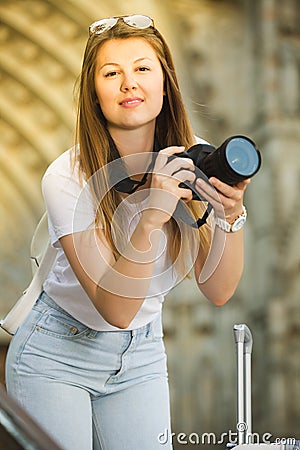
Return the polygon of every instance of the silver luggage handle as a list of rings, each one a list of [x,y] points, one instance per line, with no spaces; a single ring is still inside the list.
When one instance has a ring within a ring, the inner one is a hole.
[[[251,332],[247,325],[243,324],[238,324],[233,327],[236,346],[237,376],[237,422],[238,444],[242,444],[249,443],[248,436],[251,436],[252,430],[252,414],[251,391],[251,359],[253,340]]]

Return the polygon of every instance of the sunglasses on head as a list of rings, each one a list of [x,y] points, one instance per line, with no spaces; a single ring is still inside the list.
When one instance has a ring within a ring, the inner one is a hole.
[[[102,19],[95,22],[89,26],[89,32],[90,36],[96,34],[98,35],[114,27],[117,23],[120,18],[128,25],[134,28],[145,29],[151,26],[155,27],[154,26],[154,21],[150,17],[143,15],[132,15],[128,16],[119,16],[108,18]]]

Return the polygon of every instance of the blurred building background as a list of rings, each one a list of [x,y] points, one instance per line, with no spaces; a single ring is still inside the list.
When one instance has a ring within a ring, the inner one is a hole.
[[[271,433],[272,437],[300,437],[300,158],[299,154],[300,128],[300,0],[144,0],[62,0],[0,0],[1,91],[0,154],[0,312],[2,317],[30,280],[29,243],[36,224],[44,209],[40,186],[41,177],[48,164],[73,143],[75,114],[74,83],[79,73],[89,24],[99,18],[138,12],[150,15],[169,43],[173,52],[184,96],[196,133],[217,146],[231,134],[246,134],[255,140],[262,152],[264,166],[253,180],[246,195],[249,218],[246,228],[246,263],[243,278],[235,297],[223,308],[215,308],[199,295],[192,281],[185,281],[170,294],[164,309],[165,335],[168,353],[174,432],[203,434],[213,432],[218,436],[235,428],[235,352],[232,331],[233,323],[248,323],[254,336],[253,366],[253,388],[254,432]],[[0,336],[3,356],[9,339],[3,332]],[[184,444],[186,448],[195,448],[192,444]]]

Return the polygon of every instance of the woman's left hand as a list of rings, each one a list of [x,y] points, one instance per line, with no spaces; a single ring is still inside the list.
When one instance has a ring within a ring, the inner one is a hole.
[[[231,186],[212,176],[209,180],[210,184],[199,177],[196,182],[196,187],[200,194],[213,206],[216,215],[223,217],[229,222],[233,221],[238,215],[242,214],[243,198],[246,189],[251,180],[247,179],[238,183],[237,185]]]

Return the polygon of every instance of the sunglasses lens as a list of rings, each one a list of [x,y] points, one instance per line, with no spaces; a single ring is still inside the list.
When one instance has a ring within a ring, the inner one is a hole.
[[[133,15],[131,16],[125,17],[123,20],[129,25],[133,27],[142,29],[150,27],[152,24],[152,20],[150,17],[142,15]]]
[[[119,17],[114,17],[100,20],[95,22],[89,27],[89,31],[90,35],[95,34],[100,34],[110,29],[115,26],[119,19],[119,18],[123,19],[126,24],[132,27],[143,29],[147,28],[153,25],[153,21],[150,17],[142,15],[131,15],[133,16]]]
[[[116,18],[107,18],[109,19],[105,19],[94,22],[91,26],[90,24],[89,30],[90,34],[100,34],[107,30],[111,28],[116,24],[118,19]]]

